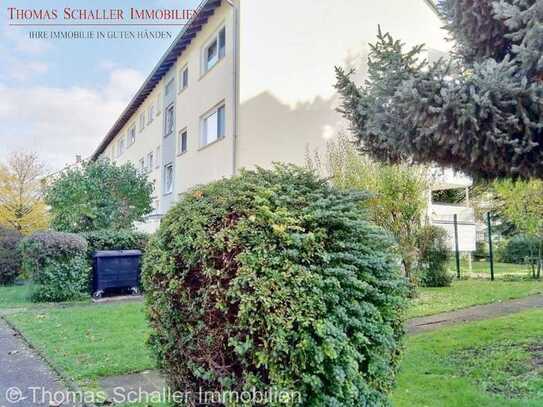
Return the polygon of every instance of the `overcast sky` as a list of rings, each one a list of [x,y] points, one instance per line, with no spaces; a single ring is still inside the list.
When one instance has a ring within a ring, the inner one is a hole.
[[[200,0],[149,0],[145,1],[109,0],[67,0],[63,2],[45,0],[41,1],[19,0],[11,3],[0,2],[0,123],[0,160],[4,160],[12,151],[29,150],[38,153],[49,169],[54,170],[74,161],[76,153],[87,157],[96,147],[172,41],[155,39],[145,40],[37,40],[28,38],[28,28],[9,26],[7,7],[51,9],[56,7],[61,13],[64,7],[97,9],[95,8],[173,8],[177,9],[194,8]],[[172,39],[179,32],[179,28],[160,27],[172,33]],[[142,30],[146,27],[130,27],[134,30]]]

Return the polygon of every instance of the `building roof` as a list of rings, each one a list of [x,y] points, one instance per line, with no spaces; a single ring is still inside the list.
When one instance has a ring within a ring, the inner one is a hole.
[[[130,119],[143,103],[147,97],[175,63],[179,57],[184,51],[220,5],[222,0],[203,0],[196,10],[196,12],[181,31],[134,96],[92,155],[91,159],[96,160],[122,128]]]

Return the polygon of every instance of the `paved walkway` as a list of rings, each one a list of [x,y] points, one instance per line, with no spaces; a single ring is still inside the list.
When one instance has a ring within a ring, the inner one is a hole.
[[[500,316],[516,313],[525,310],[543,307],[543,295],[535,295],[520,299],[497,303],[475,306],[459,310],[425,317],[415,318],[407,321],[406,326],[407,331],[409,335],[435,330],[450,325],[466,322],[490,319]]]
[[[55,374],[37,354],[31,350],[21,338],[0,317],[0,407],[54,406],[56,404],[44,391],[61,394],[67,390]]]

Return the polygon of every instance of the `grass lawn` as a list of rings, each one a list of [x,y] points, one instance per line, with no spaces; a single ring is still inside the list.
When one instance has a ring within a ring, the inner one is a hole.
[[[527,265],[512,264],[504,263],[500,263],[494,262],[494,270],[495,274],[525,274],[527,277],[529,274],[529,270]],[[488,261],[482,262],[478,262],[472,261],[472,273],[477,274],[487,274],[490,279],[490,264]],[[461,274],[468,273],[469,270],[467,262],[463,261],[461,263]],[[450,271],[456,273],[456,264],[453,256],[450,266]]]
[[[30,307],[39,308],[58,305],[59,304],[43,303],[33,303],[30,301],[30,297],[32,286],[28,284],[23,285],[0,286],[0,309]],[[73,304],[80,303],[78,304],[88,303],[90,299],[88,300],[81,300],[74,302],[64,303],[67,304]]]
[[[498,280],[493,281],[477,279],[471,279],[467,280],[455,280],[451,287],[435,288],[418,288],[418,297],[412,301],[411,306],[408,311],[408,318],[429,315],[468,307],[474,305],[484,304],[497,302],[524,297],[530,295],[543,293],[543,280],[502,281]]]
[[[30,286],[26,285],[22,286],[19,285],[15,286],[0,286],[0,309],[19,307],[24,306],[29,304],[29,300]]]
[[[496,319],[452,327],[407,338],[405,354],[402,363],[397,387],[393,393],[393,405],[397,407],[425,406],[462,407],[466,406],[489,407],[520,407],[543,406],[543,312],[543,310],[534,310]]]
[[[9,315],[7,319],[17,327],[32,344],[50,359],[53,364],[67,375],[83,385],[91,385],[96,378],[141,371],[155,367],[145,343],[148,332],[142,301],[133,303],[93,305],[84,305],[24,311]]]

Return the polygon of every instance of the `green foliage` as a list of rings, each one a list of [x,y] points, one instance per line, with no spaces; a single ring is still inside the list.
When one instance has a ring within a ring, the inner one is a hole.
[[[105,159],[94,162],[85,163],[81,168],[70,169],[63,173],[46,191],[46,202],[51,208],[52,219],[51,224],[52,228],[56,230],[75,233],[105,229],[124,229],[132,227],[133,223],[152,211],[151,203],[152,185],[148,180],[146,175],[141,173],[130,163],[119,166]]]
[[[542,243],[540,239],[523,235],[517,235],[508,240],[505,246],[502,254],[500,260],[506,263],[521,264],[529,264],[533,258],[537,256],[539,247]]]
[[[481,261],[486,260],[489,255],[488,247],[488,243],[484,241],[477,241],[476,244],[476,249],[474,253],[473,254],[476,261]]]
[[[439,6],[448,23],[446,27],[457,44],[455,58],[449,63],[442,60],[431,64],[422,58],[423,48],[419,46],[406,50],[402,43],[379,31],[376,43],[371,45],[368,62],[368,78],[360,87],[351,80],[351,73],[337,67],[337,88],[343,99],[341,111],[351,124],[361,149],[375,158],[389,162],[410,161],[450,166],[478,177],[493,178],[504,176],[543,177],[543,62],[543,3],[535,0],[480,1],[466,0],[442,0]]]
[[[328,143],[326,154],[323,160],[317,153],[314,159],[308,156],[308,163],[309,168],[327,173],[332,183],[339,189],[368,191],[372,194],[364,202],[371,220],[391,234],[397,243],[397,247],[407,277],[411,277],[411,269],[416,260],[416,239],[427,204],[426,192],[429,185],[429,179],[426,168],[401,164],[395,165],[387,165],[376,162],[367,157],[360,154],[352,143],[347,137],[342,135],[335,141]],[[325,168],[321,168],[324,163]]]
[[[87,242],[81,237],[74,234],[55,232],[38,232],[22,240],[20,246],[23,258],[22,264],[24,272],[31,277],[34,285],[31,297],[34,302],[59,302],[82,298],[88,294],[89,286],[90,268],[86,257],[87,249]]]
[[[140,250],[144,252],[147,244],[148,238],[147,234],[126,229],[122,230],[116,230],[106,229],[102,230],[82,233],[81,236],[84,237],[88,244],[88,256],[91,257],[94,252],[100,250]]]
[[[388,405],[387,395],[393,384],[399,358],[405,285],[389,252],[392,243],[384,237],[382,230],[369,223],[361,202],[367,198],[364,194],[337,190],[308,171],[291,166],[278,166],[272,171],[258,169],[193,190],[165,216],[157,233],[150,243],[144,261],[143,272],[147,311],[153,332],[150,343],[172,389],[197,392],[199,388],[222,391],[252,389],[266,390],[272,388],[300,393],[303,405],[330,406]]]
[[[21,233],[14,229],[4,227],[0,225],[0,285],[6,285],[13,284],[20,272],[21,262],[21,257],[18,249],[18,245],[22,237]]]
[[[447,287],[451,285],[454,276],[449,272],[448,267],[451,256],[450,250],[447,244],[447,234],[444,229],[433,225],[428,225],[420,229],[417,238],[417,246],[419,251],[418,266],[418,278],[421,285],[427,287]]]
[[[531,251],[527,261],[532,265],[532,274],[535,279],[540,277],[543,264],[543,181],[539,180],[533,180],[527,181],[506,179],[497,181],[493,183],[493,190],[501,204],[501,214],[511,222],[522,233],[532,240],[538,242],[535,248],[529,243],[526,250]]]

